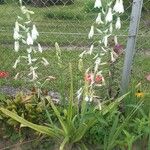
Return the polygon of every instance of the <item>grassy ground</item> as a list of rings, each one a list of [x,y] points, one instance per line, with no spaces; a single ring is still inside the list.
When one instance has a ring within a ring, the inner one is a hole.
[[[57,79],[47,84],[46,87],[50,90],[59,91],[62,87],[60,86],[61,80],[63,80],[65,89],[69,89],[70,82],[68,81],[70,81],[68,73],[69,72],[68,67],[69,62],[73,63],[73,67],[74,83],[76,88],[78,87],[77,82],[80,78],[80,74],[78,70],[77,71],[78,61],[78,55],[82,52],[80,51],[70,51],[62,50],[63,69],[61,71],[60,68],[59,68],[55,50],[45,50],[42,54],[36,55],[36,57],[41,56],[45,56],[43,57],[47,58],[50,63],[50,66],[44,69],[42,66],[39,69],[40,75],[42,75],[41,77],[49,76],[53,76]],[[7,85],[12,86],[12,85],[17,87],[20,86],[25,86],[24,84],[28,85],[29,84],[25,83],[21,80],[16,81],[13,79],[16,73],[21,71],[25,68],[23,64],[18,68],[20,69],[14,70],[12,67],[14,63],[16,58],[20,55],[24,55],[24,54],[23,50],[18,53],[15,53],[12,49],[4,47],[0,47],[2,53],[1,58],[1,70],[4,70],[9,72],[10,73],[10,77],[6,80],[7,79],[1,79],[0,81],[0,85]],[[132,79],[131,82],[135,85],[140,82],[143,84],[144,90],[146,90],[150,89],[150,83],[146,80],[145,76],[150,72],[149,68],[150,64],[149,60],[150,56],[146,55],[142,54],[137,54],[135,58],[132,75]],[[84,60],[84,65],[91,63],[91,61],[90,56],[88,60],[88,58]],[[120,66],[119,64],[119,71],[121,74],[122,68],[122,62]],[[119,75],[118,78],[119,80]]]

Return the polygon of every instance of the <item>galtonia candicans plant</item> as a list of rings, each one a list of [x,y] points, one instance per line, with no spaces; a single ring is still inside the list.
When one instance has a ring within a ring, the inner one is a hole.
[[[49,64],[49,63],[46,58],[42,57],[36,58],[34,56],[35,53],[42,53],[42,48],[40,44],[37,41],[39,34],[37,30],[36,25],[32,23],[31,19],[31,15],[34,15],[34,12],[29,10],[24,6],[22,4],[22,0],[19,0],[20,4],[21,14],[18,16],[16,21],[15,24],[13,37],[15,41],[14,44],[14,50],[15,52],[19,52],[20,49],[22,49],[26,48],[26,55],[20,56],[17,58],[13,66],[13,68],[17,70],[17,66],[18,68],[20,64],[26,66],[26,70],[22,70],[22,71],[17,73],[15,77],[15,79],[20,78],[18,77],[25,79],[26,81],[34,83],[34,85],[35,87],[37,83],[39,84],[41,83],[37,80],[40,78],[38,72],[39,64],[41,64],[44,66],[48,66]]]
[[[102,87],[103,86],[107,86],[106,76],[109,76],[110,74],[109,72],[110,64],[115,62],[118,57],[118,55],[122,53],[123,47],[118,42],[117,36],[114,33],[115,30],[119,30],[121,27],[121,22],[120,15],[125,12],[124,11],[123,0],[119,0],[113,1],[108,2],[107,4],[100,0],[96,0],[94,6],[95,9],[96,7],[99,11],[96,18],[95,22],[91,25],[90,30],[88,37],[92,44],[91,45],[89,49],[82,52],[79,56],[79,70],[81,71],[85,71],[84,76],[86,83],[86,90],[88,86],[87,95],[85,93],[86,102],[87,100],[87,96],[91,102],[93,98],[95,93],[95,88],[98,86]],[[88,68],[84,70],[80,69],[85,67],[81,66],[83,65],[83,58],[87,56],[88,55],[94,56],[93,57],[94,63]],[[83,91],[84,87],[80,88],[78,92],[77,91],[78,98],[82,96]],[[111,40],[113,36],[113,41],[114,45],[110,46],[109,40],[111,37]],[[98,40],[94,39],[94,33],[98,34]]]

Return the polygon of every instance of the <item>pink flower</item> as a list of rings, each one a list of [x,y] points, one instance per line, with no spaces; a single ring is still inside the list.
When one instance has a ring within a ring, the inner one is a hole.
[[[0,71],[0,78],[5,78],[9,76],[9,73],[4,71]]]
[[[94,83],[95,82],[97,84],[101,83],[103,79],[104,78],[100,75],[96,75],[94,79],[94,74],[92,73],[88,73],[90,74],[86,74],[85,77],[85,81],[89,83],[89,85],[92,81]]]

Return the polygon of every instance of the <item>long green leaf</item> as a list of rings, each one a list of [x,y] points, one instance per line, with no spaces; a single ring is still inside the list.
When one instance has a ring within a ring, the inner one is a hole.
[[[120,103],[129,93],[125,94],[112,102],[107,106],[105,104],[105,106],[102,110],[102,114],[104,115],[108,113],[108,111],[109,113],[111,109],[112,109]]]
[[[54,112],[56,115],[64,131],[67,136],[68,134],[67,126],[63,120],[63,119],[60,114],[58,110],[51,99],[49,98],[51,97],[46,97],[51,106],[54,111]]]
[[[73,113],[72,106],[73,108],[73,78],[72,67],[71,63],[69,63],[69,67],[70,77],[71,81],[70,82],[70,96],[69,100],[68,111],[67,115],[69,122],[71,122]]]
[[[0,111],[6,115],[7,115],[17,121],[26,126],[30,128],[32,128],[32,129],[44,134],[48,135],[52,137],[57,137],[58,139],[59,135],[58,136],[54,130],[49,127],[38,125],[32,123],[28,121],[14,113],[6,109],[2,108],[0,108]]]

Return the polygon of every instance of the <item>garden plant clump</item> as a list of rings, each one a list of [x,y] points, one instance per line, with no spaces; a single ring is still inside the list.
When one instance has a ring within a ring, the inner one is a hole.
[[[27,9],[20,0],[21,16],[19,15],[15,23],[14,34],[14,52],[19,55],[14,64],[13,68],[18,71],[14,78],[16,80],[22,80],[31,85],[32,89],[30,93],[26,94],[22,93],[18,93],[15,97],[0,97],[0,122],[2,125],[2,131],[6,134],[9,139],[14,133],[17,137],[20,148],[21,148],[21,141],[30,140],[38,136],[37,142],[47,139],[46,140],[49,144],[53,144],[53,146],[49,146],[47,149],[71,150],[76,149],[95,149],[99,150],[126,149],[130,150],[139,148],[143,150],[150,148],[150,122],[148,105],[149,93],[143,92],[141,82],[135,87],[129,90],[129,92],[124,95],[120,96],[119,90],[119,82],[116,78],[120,75],[116,73],[116,66],[119,60],[123,55],[123,47],[119,42],[118,37],[113,33],[121,28],[121,16],[124,12],[123,0],[109,1],[106,3],[100,0],[96,0],[94,4],[94,8],[99,10],[97,16],[91,27],[88,37],[91,44],[90,48],[82,52],[79,56],[78,64],[75,68],[70,61],[68,64],[66,74],[63,74],[64,67],[63,64],[62,53],[57,42],[55,43],[56,51],[57,68],[62,74],[61,79],[59,82],[61,88],[64,88],[60,92],[60,99],[56,102],[48,94],[47,90],[43,91],[42,89],[47,82],[56,78],[52,76],[44,76],[40,73],[39,68],[47,70],[51,64],[49,62],[45,57],[41,56],[36,57],[36,53],[42,53],[43,51],[41,46],[38,42],[38,38],[39,34],[36,27],[32,22],[31,16],[35,13]],[[64,85],[63,80],[68,74],[69,90]],[[10,75],[6,72],[2,71],[0,74],[0,78],[5,78]],[[94,36],[96,32],[100,35],[97,40]],[[77,70],[79,71],[77,77],[72,73]],[[25,50],[22,56],[19,53],[20,49]],[[37,146],[36,149],[40,149],[40,145],[37,144]],[[11,132],[8,135],[7,128]],[[88,63],[86,63],[85,59],[88,59]],[[74,81],[75,77],[79,80]],[[19,67],[23,70],[18,69]]]

